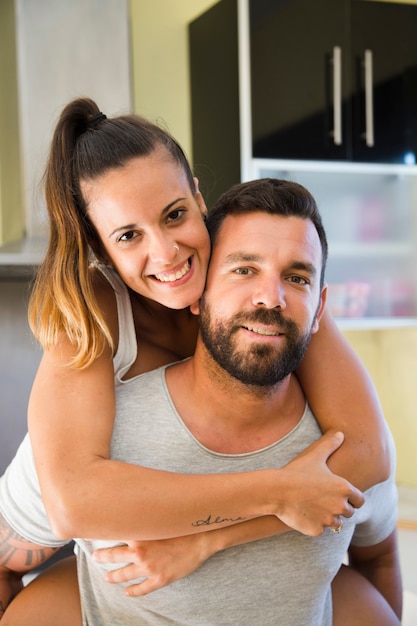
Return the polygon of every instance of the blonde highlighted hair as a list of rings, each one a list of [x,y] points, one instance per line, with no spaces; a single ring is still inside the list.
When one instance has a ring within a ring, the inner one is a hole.
[[[57,344],[60,334],[64,331],[77,351],[70,365],[79,368],[87,367],[109,346],[113,349],[112,337],[96,300],[91,280],[90,267],[92,256],[104,261],[105,256],[102,244],[88,217],[87,208],[80,189],[80,181],[93,180],[114,168],[122,168],[130,159],[151,155],[157,148],[165,148],[173,160],[184,168],[191,190],[195,189],[192,172],[184,152],[172,136],[160,127],[137,115],[129,115],[107,118],[93,101],[85,97],[69,103],[62,112],[53,136],[45,174],[45,195],[50,227],[50,238],[45,258],[37,273],[29,304],[29,322],[33,333],[44,349],[49,349]]]

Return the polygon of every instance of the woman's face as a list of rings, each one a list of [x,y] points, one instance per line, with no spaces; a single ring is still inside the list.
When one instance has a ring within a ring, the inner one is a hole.
[[[134,158],[122,168],[111,170],[99,178],[81,183],[81,190],[87,205],[88,215],[100,238],[108,258],[126,284],[134,291],[169,308],[182,310],[200,298],[204,287],[210,252],[209,236],[203,220],[206,208],[200,192],[193,194],[183,168],[173,161],[163,148],[149,156]]]

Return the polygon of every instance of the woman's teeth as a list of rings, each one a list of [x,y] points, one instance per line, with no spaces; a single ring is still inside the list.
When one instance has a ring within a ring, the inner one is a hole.
[[[161,273],[155,275],[156,279],[162,282],[173,282],[183,277],[190,269],[190,261],[187,259],[182,268],[174,273]]]

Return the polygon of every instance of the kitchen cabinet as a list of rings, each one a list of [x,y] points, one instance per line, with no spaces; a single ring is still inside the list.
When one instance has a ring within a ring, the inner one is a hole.
[[[321,0],[312,3],[308,0],[294,0],[285,3],[269,1],[250,1],[250,32],[253,153],[255,157],[287,158],[327,160],[331,159],[391,163],[415,162],[417,150],[417,6],[407,4],[356,0]]]
[[[417,325],[417,167],[414,162],[417,148],[417,5],[360,0],[222,0],[189,25],[193,150],[194,168],[208,206],[233,183],[265,176],[292,179],[306,186],[317,200],[328,236],[330,252],[327,273],[330,306],[345,328],[382,328],[393,325]]]
[[[194,170],[200,181],[200,188],[209,206],[223,191],[241,179],[241,149],[240,134],[241,130],[247,133],[249,128],[241,123],[240,107],[243,102],[247,102],[247,97],[240,98],[240,80],[239,71],[245,64],[239,62],[238,4],[236,0],[221,0],[189,25],[189,49],[191,100],[192,145]]]
[[[351,4],[351,33],[352,95],[352,160],[362,162],[373,162],[415,164],[417,151],[417,5],[396,3],[353,0]],[[366,111],[367,99],[365,91],[366,67],[366,55],[369,62],[369,83],[368,104],[372,109],[366,123]],[[371,135],[367,144],[367,134]]]
[[[328,285],[328,305],[341,326],[347,329],[385,328],[395,326],[417,326],[417,211],[417,169],[391,165],[323,163],[254,159],[254,178],[272,177],[295,181],[305,186],[315,197],[322,217],[329,244],[329,254],[326,272],[326,281]]]
[[[190,59],[192,106],[193,151],[195,165],[203,171],[203,178],[207,177],[211,199],[233,182],[247,176],[252,158],[295,159],[415,164],[417,150],[417,5],[358,0],[222,0],[190,24]]]

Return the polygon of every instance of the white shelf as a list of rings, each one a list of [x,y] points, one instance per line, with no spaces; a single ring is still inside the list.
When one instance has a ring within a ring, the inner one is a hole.
[[[0,280],[4,281],[27,280],[33,277],[37,268],[41,263],[46,252],[47,242],[45,239],[24,239],[0,247]]]
[[[354,174],[369,175],[369,174],[382,175],[417,176],[417,165],[388,164],[368,163],[360,163],[340,161],[314,161],[271,159],[259,159],[255,158],[251,160],[252,177],[258,178],[261,170],[276,171],[298,171],[313,172]]]
[[[399,317],[379,318],[363,317],[361,318],[335,318],[337,326],[342,330],[351,331],[378,330],[417,327],[417,318],[403,318]]]
[[[332,241],[329,252],[330,258],[340,257],[371,258],[377,258],[394,257],[401,258],[409,256],[412,252],[412,244],[406,245],[403,243],[365,242],[361,243],[356,242],[344,243],[339,243],[336,241]]]
[[[47,241],[44,239],[23,239],[0,247],[0,266],[6,265],[11,266],[38,266],[42,261],[46,251]]]

